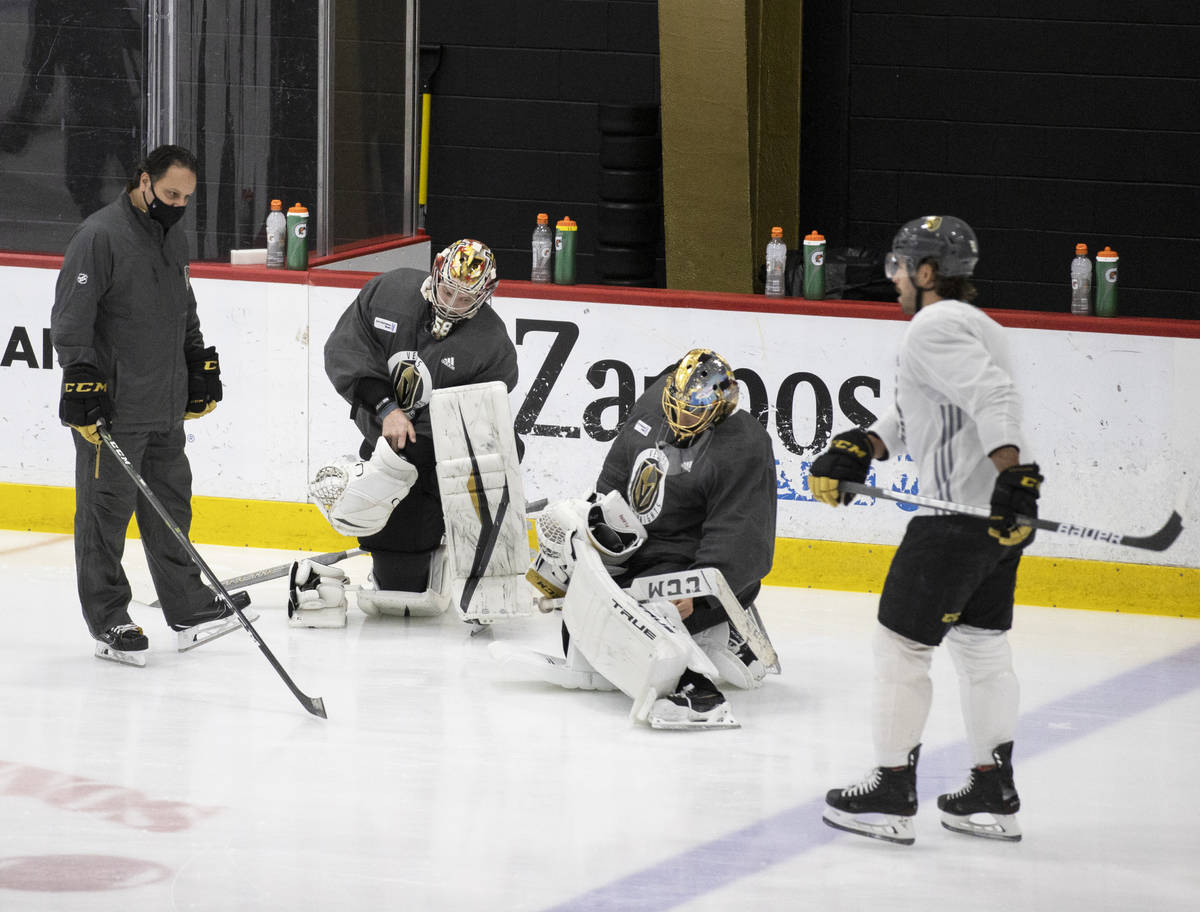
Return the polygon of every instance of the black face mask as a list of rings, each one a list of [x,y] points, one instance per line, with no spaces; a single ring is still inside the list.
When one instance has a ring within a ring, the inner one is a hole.
[[[147,205],[147,213],[149,217],[159,223],[163,228],[164,234],[185,214],[186,206],[175,207],[167,205],[157,198],[151,184],[150,189],[151,200],[146,200],[143,192],[143,198]]]

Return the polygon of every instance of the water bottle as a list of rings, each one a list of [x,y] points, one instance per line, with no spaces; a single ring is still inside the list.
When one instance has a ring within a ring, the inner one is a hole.
[[[1078,243],[1075,248],[1075,256],[1070,266],[1071,288],[1071,313],[1078,315],[1088,315],[1091,311],[1091,299],[1092,267],[1087,255],[1088,249],[1086,244]]]
[[[552,279],[551,268],[552,249],[554,245],[554,234],[549,225],[549,217],[547,213],[537,213],[537,223],[532,238],[532,259],[531,282],[549,283]]]
[[[1117,315],[1117,297],[1118,253],[1107,246],[1097,253],[1095,261],[1096,287],[1096,316],[1112,317]]]
[[[787,249],[783,239],[783,227],[776,226],[771,228],[771,238],[766,249],[766,261],[765,294],[769,296],[783,296]]]
[[[554,237],[555,254],[553,268],[554,284],[574,284],[576,275],[575,264],[575,255],[577,239],[577,223],[569,217],[565,217],[556,223],[556,231]]]
[[[282,204],[281,200],[276,199],[271,201],[271,207],[266,222],[266,235],[267,245],[266,266],[273,268],[281,268],[285,267],[287,230],[286,226],[286,218],[282,210]]]
[[[826,245],[825,238],[814,229],[811,233],[804,238],[803,245],[805,257],[803,276],[803,294],[806,299],[813,300],[823,300],[825,296],[825,288],[824,265]]]
[[[308,210],[301,203],[296,203],[287,211],[286,222],[287,243],[286,248],[286,265],[289,270],[306,270],[308,266],[308,253],[307,230]]]

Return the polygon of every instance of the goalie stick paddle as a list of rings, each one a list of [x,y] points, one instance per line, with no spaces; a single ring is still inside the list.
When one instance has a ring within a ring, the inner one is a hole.
[[[101,419],[97,423],[97,431],[141,492],[195,563],[211,582],[219,596],[232,611],[250,635],[289,689],[307,711],[321,718],[327,718],[322,698],[308,696],[300,690],[232,599],[227,591],[185,535],[109,433],[105,422]]]
[[[1117,532],[1088,527],[1073,523],[1022,516],[1016,517],[1019,524],[1088,540],[1154,551],[1163,551],[1172,545],[1183,529],[1182,518],[1177,511],[1173,511],[1162,528],[1148,536],[1132,536]],[[943,501],[912,494],[887,490],[878,487],[847,481],[839,481],[839,490],[893,501],[938,509],[959,514],[986,518],[990,517],[990,510],[986,508]]]

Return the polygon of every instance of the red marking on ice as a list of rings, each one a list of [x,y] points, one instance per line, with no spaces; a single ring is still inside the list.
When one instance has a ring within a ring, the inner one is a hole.
[[[0,889],[34,892],[88,892],[139,887],[163,881],[172,876],[173,871],[160,864],[143,860],[101,855],[47,855],[0,858]]]
[[[222,808],[191,805],[184,802],[153,799],[137,791],[51,770],[0,760],[0,795],[38,799],[51,806],[94,815],[128,827],[153,832],[176,832],[188,829],[203,819],[218,813]]]

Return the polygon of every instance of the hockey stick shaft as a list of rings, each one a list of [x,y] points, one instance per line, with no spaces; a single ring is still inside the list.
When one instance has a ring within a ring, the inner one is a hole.
[[[97,429],[102,439],[116,457],[124,469],[193,561],[208,578],[216,592],[250,635],[289,689],[307,711],[321,718],[327,718],[322,699],[308,696],[300,690],[279,662],[250,622],[233,601],[228,592],[179,527],[110,434],[105,423],[101,420],[97,422]]]
[[[1074,523],[1023,516],[1015,517],[1018,524],[1089,540],[1155,551],[1164,551],[1176,540],[1182,529],[1182,519],[1178,511],[1173,511],[1163,527],[1149,536],[1131,536],[1117,532],[1084,526]],[[869,485],[846,481],[839,481],[839,490],[897,502],[927,507],[964,515],[989,518],[991,511],[986,508],[939,500],[918,495],[892,491]]]

